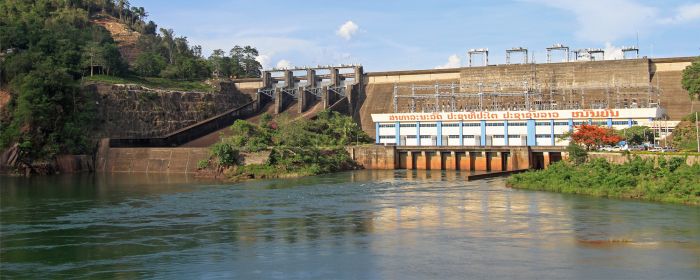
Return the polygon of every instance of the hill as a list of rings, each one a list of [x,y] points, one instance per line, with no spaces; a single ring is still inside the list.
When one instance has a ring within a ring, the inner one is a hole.
[[[119,21],[118,19],[108,15],[97,15],[89,21],[92,23],[101,26],[107,30],[117,45],[122,58],[124,58],[129,65],[133,65],[141,51],[137,45],[141,36],[139,32],[133,30],[127,25]]]
[[[202,47],[189,43],[186,37],[176,35],[172,29],[158,28],[154,21],[146,21],[148,14],[143,7],[129,7],[129,1],[105,0],[58,1],[54,0],[29,1],[18,0],[0,1],[0,83],[3,87],[0,93],[0,150],[13,146],[18,147],[19,162],[28,167],[43,160],[50,160],[60,154],[89,154],[94,152],[96,131],[103,125],[98,108],[99,101],[93,93],[84,90],[86,84],[97,83],[107,84],[126,83],[182,90],[211,91],[211,86],[203,82],[217,73],[216,78],[259,76],[261,66],[255,59],[258,55],[256,48],[234,46],[228,54],[219,49],[209,58],[202,57]],[[144,96],[136,99],[146,103],[154,101]]]

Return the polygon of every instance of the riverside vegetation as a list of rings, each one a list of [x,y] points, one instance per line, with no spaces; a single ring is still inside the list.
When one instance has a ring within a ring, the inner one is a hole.
[[[342,115],[337,112],[321,111],[315,119],[309,120],[304,118],[292,120],[283,116],[273,120],[271,116],[266,114],[261,117],[259,124],[255,124],[244,120],[238,120],[230,127],[233,136],[225,137],[211,148],[212,157],[208,160],[201,161],[197,164],[201,171],[212,171],[216,173],[223,173],[228,179],[236,181],[244,179],[292,177],[307,176],[346,170],[356,169],[357,165],[350,157],[344,147],[351,144],[371,143],[371,139],[350,117]],[[261,153],[269,153],[266,162],[258,164],[245,164],[242,153]]]
[[[507,182],[507,186],[520,189],[537,190],[615,198],[623,198],[694,205],[700,205],[700,164],[686,165],[685,158],[677,157],[650,159],[643,159],[638,156],[631,156],[625,164],[612,164],[603,159],[594,159],[587,162],[587,152],[573,143],[569,148],[570,160],[555,163],[544,170],[531,171],[511,176]]]

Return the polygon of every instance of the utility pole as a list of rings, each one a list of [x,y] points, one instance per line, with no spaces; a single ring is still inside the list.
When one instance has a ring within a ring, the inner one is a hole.
[[[698,113],[696,110],[695,114],[696,122],[696,136],[697,148],[697,152],[699,152],[700,154],[700,132],[699,134],[700,129],[698,125]]]

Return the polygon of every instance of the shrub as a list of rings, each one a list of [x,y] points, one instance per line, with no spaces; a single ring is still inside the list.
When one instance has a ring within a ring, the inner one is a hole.
[[[696,164],[690,166],[685,163],[685,159],[678,157],[667,159],[660,157],[656,168],[654,159],[644,159],[636,156],[631,158],[625,164],[612,164],[603,159],[597,159],[578,165],[560,162],[551,165],[548,169],[523,173],[511,176],[508,180],[508,185],[513,187],[526,189],[551,191],[576,194],[582,194],[605,197],[632,198],[646,200],[700,205],[700,165]]]
[[[197,161],[197,168],[200,169],[205,169],[209,167],[209,160],[205,159],[204,159]]]
[[[227,142],[220,142],[214,145],[213,145],[211,149],[212,153],[218,160],[219,165],[227,167],[239,164],[240,158],[239,151]]]
[[[587,151],[580,146],[572,142],[568,145],[567,149],[566,149],[569,155],[569,160],[573,163],[577,165],[585,163],[587,161],[588,155]]]

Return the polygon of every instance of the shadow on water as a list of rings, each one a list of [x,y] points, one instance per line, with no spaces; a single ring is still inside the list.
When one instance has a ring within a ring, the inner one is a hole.
[[[658,277],[687,278],[700,272],[700,239],[700,211],[690,207],[520,191],[505,188],[503,178],[466,182],[466,173],[443,171],[393,171],[357,171],[305,178],[255,181],[233,184],[199,180],[184,176],[157,176],[124,174],[105,176],[92,175],[26,178],[0,177],[0,244],[1,274],[5,277],[57,278],[79,276],[94,278],[317,278],[373,279],[380,278],[424,279],[429,278],[503,278],[627,278],[648,279]]]

